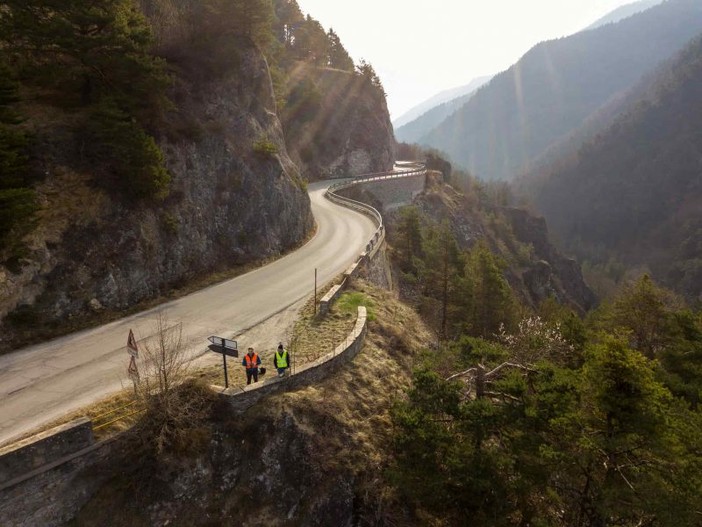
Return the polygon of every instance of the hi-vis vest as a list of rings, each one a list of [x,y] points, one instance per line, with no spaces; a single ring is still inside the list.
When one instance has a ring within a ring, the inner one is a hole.
[[[255,352],[251,357],[248,353],[245,355],[246,365],[246,369],[253,369],[257,368],[258,358],[257,354]]]
[[[288,355],[286,351],[283,351],[282,356],[277,350],[275,354],[276,360],[276,367],[279,368],[287,368],[288,366]]]

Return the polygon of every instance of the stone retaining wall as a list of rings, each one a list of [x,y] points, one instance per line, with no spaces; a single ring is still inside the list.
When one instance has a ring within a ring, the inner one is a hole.
[[[94,443],[87,447],[56,459],[50,459],[53,452],[50,447],[45,449],[43,460],[49,462],[0,485],[0,526],[5,527],[57,527],[72,519],[80,509],[103,483],[109,479],[111,471],[98,468],[107,464],[114,457],[114,453],[120,442],[114,438],[98,443]],[[66,440],[66,446],[72,443],[67,437],[74,435],[84,435],[84,426],[90,426],[90,421],[85,418],[84,422],[66,425],[66,429],[47,440],[58,443]],[[80,439],[73,445],[77,447],[84,439]],[[34,452],[39,453],[40,447],[34,446]],[[43,459],[36,456],[35,460]]]
[[[84,449],[94,444],[94,439],[91,421],[85,417],[17,442],[0,450],[0,489],[10,482],[39,468],[71,454]]]
[[[229,388],[215,387],[226,399],[236,412],[243,412],[255,404],[262,398],[276,392],[292,390],[307,386],[318,382],[350,361],[356,356],[362,347],[367,330],[367,313],[365,307],[361,306],[358,309],[358,316],[355,326],[344,342],[338,345],[335,350],[321,357],[315,361],[304,365],[296,369],[291,375],[281,378],[275,377],[241,388]]]

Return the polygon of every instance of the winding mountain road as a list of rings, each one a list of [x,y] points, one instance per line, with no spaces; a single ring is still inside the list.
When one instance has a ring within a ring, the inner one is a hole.
[[[206,337],[213,335],[229,337],[260,324],[287,307],[310,295],[314,285],[314,269],[318,268],[318,283],[324,284],[347,268],[363,250],[377,228],[368,217],[332,203],[323,197],[330,181],[309,184],[312,209],[318,228],[315,237],[302,248],[262,268],[144,312],[95,328],[56,339],[0,357],[0,444],[130,384],[126,374],[128,358],[125,348],[129,328],[133,329],[138,340],[146,339],[153,332],[157,315],[164,310],[171,323],[182,322],[189,355],[194,358],[208,353]]]

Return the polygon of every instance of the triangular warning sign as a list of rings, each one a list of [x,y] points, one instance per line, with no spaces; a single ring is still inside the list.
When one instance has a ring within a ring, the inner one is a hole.
[[[131,379],[136,382],[139,381],[139,374],[134,355],[130,358],[130,362],[128,368],[128,374]]]
[[[130,328],[127,345],[127,349],[128,353],[134,357],[138,357],[138,349],[135,337],[134,336],[133,332]]]

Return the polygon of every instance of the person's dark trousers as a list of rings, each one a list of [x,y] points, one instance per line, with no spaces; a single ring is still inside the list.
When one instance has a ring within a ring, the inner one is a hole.
[[[258,369],[247,369],[246,371],[247,381],[247,385],[251,384],[251,380],[253,376],[253,378],[254,382],[258,382]]]

